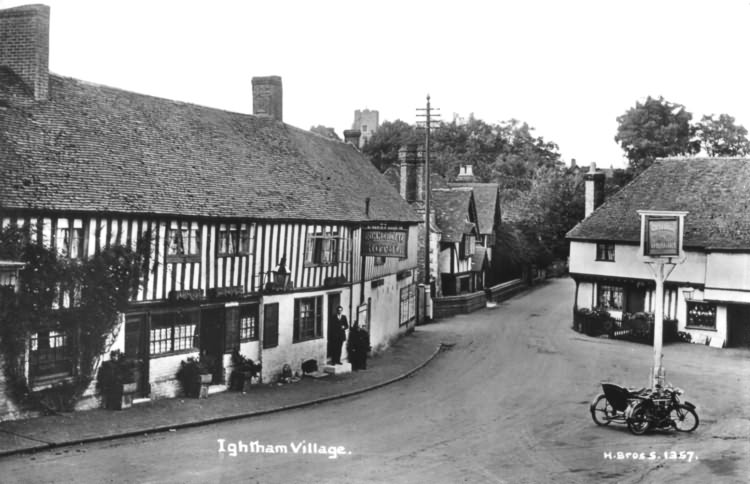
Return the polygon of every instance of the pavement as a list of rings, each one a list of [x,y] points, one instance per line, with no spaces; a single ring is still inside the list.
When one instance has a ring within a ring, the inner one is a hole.
[[[231,391],[210,394],[207,399],[176,398],[154,400],[138,404],[122,411],[97,409],[27,419],[0,422],[0,457],[152,433],[174,431],[179,429],[256,416],[312,405],[369,391],[408,377],[428,363],[450,344],[442,341],[446,333],[424,330],[430,326],[420,326],[413,332],[397,340],[386,350],[368,359],[367,369],[349,373],[332,375],[324,378],[303,377],[300,381],[283,385],[270,383],[255,385],[246,393]]]

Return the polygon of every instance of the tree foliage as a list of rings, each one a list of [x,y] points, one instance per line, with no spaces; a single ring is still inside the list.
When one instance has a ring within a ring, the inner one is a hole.
[[[745,156],[750,154],[750,142],[747,138],[748,131],[741,125],[735,124],[735,118],[727,114],[720,114],[717,119],[713,114],[709,116],[703,116],[700,122],[696,124],[697,135],[701,142],[702,147],[710,157],[726,157]]]
[[[618,130],[614,140],[622,146],[631,166],[636,172],[640,172],[652,164],[656,158],[697,153],[700,148],[700,142],[695,139],[695,129],[690,123],[692,116],[682,105],[667,101],[662,97],[655,99],[649,96],[644,103],[637,102],[635,107],[631,108],[622,115],[617,118]]]
[[[17,292],[0,287],[0,348],[2,352],[3,370],[16,401],[48,406],[53,399],[58,407],[67,408],[80,396],[92,380],[97,360],[105,350],[108,339],[119,324],[118,314],[126,309],[129,300],[138,286],[147,251],[146,244],[139,244],[137,251],[121,246],[110,247],[85,260],[72,260],[58,257],[55,251],[29,240],[29,231],[12,226],[0,229],[0,259],[6,258],[23,262],[26,266],[19,272],[19,288]],[[75,349],[77,357],[75,362],[77,378],[74,384],[66,384],[54,387],[43,395],[32,394],[26,380],[26,344],[32,334],[51,330],[65,333]],[[71,307],[67,308],[57,307],[65,294]]]
[[[392,122],[388,121],[382,123],[363,147],[363,153],[368,156],[373,164],[382,172],[386,170],[389,166],[398,164],[398,152],[401,147],[408,144],[418,143],[422,141],[417,134],[416,128],[401,120],[397,120]]]

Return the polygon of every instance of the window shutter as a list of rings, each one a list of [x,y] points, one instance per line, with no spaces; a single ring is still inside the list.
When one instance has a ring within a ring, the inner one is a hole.
[[[224,352],[230,352],[239,348],[239,307],[230,307],[225,309],[225,337]]]
[[[270,348],[278,346],[278,311],[279,303],[264,304],[263,335],[263,348]]]
[[[318,337],[323,336],[322,327],[323,299],[324,297],[320,296],[315,299],[315,309],[316,327],[315,336]]]
[[[300,337],[300,300],[295,300],[294,316],[293,325],[293,341],[299,341]]]

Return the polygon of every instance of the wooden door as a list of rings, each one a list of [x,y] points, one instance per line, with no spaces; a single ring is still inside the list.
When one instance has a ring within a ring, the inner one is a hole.
[[[149,328],[147,314],[143,313],[140,314],[130,314],[126,316],[125,327],[125,357],[137,361],[135,378],[136,386],[136,391],[135,395],[138,397],[146,397],[150,394],[149,375]]]

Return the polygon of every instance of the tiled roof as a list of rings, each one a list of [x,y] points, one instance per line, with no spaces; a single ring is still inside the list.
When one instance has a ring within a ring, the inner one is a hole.
[[[14,103],[0,100],[0,209],[38,209],[138,213],[195,216],[357,222],[371,221],[415,222],[420,219],[364,156],[351,146],[273,120],[153,97],[51,75],[49,101]],[[366,198],[370,198],[370,217],[365,214]]]
[[[477,246],[474,251],[472,258],[472,271],[476,272],[480,272],[486,269],[488,265],[487,249],[485,247]]]
[[[499,185],[494,183],[465,183],[455,182],[448,185],[452,187],[467,187],[473,190],[477,213],[479,234],[492,234],[494,230],[498,195]]]
[[[432,200],[436,215],[436,222],[442,233],[442,241],[449,242],[461,242],[464,234],[471,234],[474,229],[474,224],[469,221],[469,214],[471,210],[472,192],[469,190],[459,190],[441,189],[432,191]]]
[[[687,211],[684,233],[684,247],[719,249],[750,249],[750,159],[701,158],[659,160],[597,209],[568,233],[567,238],[575,240],[604,240],[640,243],[640,220],[636,210]]]

